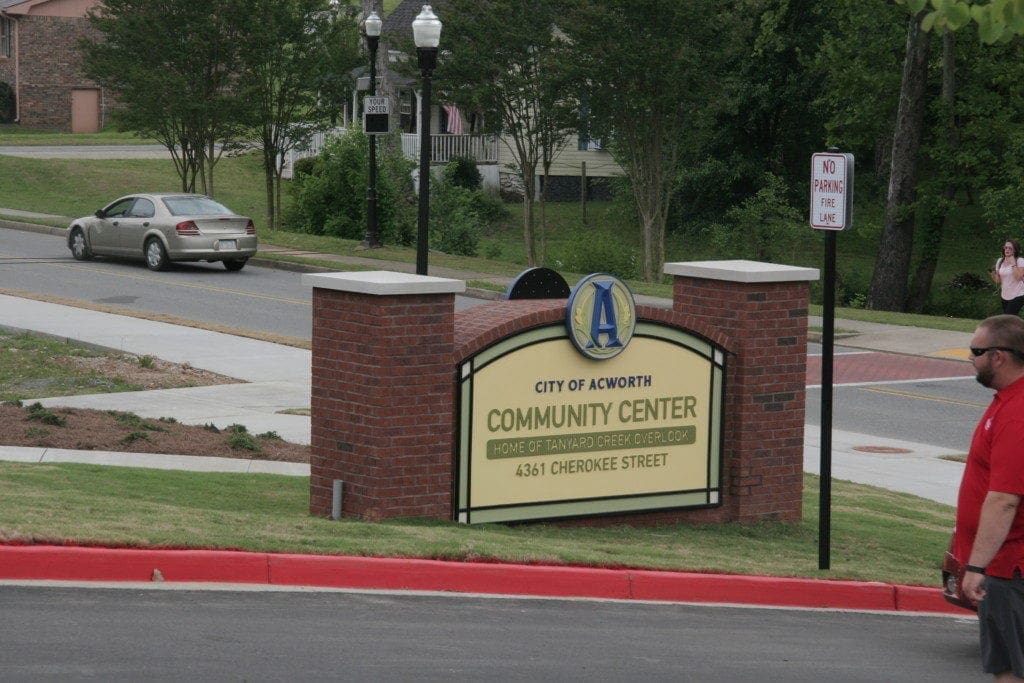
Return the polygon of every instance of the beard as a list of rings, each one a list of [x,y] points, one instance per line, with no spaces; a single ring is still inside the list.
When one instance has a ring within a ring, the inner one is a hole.
[[[987,388],[992,388],[992,382],[994,378],[994,373],[990,365],[976,371],[976,379],[978,383]]]

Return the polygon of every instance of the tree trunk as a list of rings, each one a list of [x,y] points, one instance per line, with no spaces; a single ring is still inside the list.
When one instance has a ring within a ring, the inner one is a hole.
[[[275,203],[274,180],[272,171],[265,174],[266,197],[267,203],[266,216],[268,229],[274,230]]]
[[[955,169],[947,167],[941,170],[946,179],[941,198],[928,213],[922,228],[923,232],[919,245],[919,257],[908,301],[908,311],[922,312],[930,294],[950,209],[956,196],[957,185],[954,179],[958,175]],[[955,153],[959,146],[959,140],[955,112],[956,89],[955,72],[955,35],[946,28],[943,38],[942,100],[946,117],[945,121],[949,151]]]
[[[537,254],[534,236],[534,213],[536,189],[535,173],[536,169],[534,165],[527,166],[522,167],[524,218],[523,233],[528,265],[532,268],[537,266]]]
[[[283,208],[282,207],[282,173],[279,168],[275,170],[274,180],[275,194],[274,221],[273,225],[269,226],[269,229],[278,229],[282,223]]]
[[[897,116],[893,139],[892,159],[882,236],[869,294],[869,308],[902,312],[905,308],[908,291],[908,281],[913,243],[918,153],[920,146],[925,106],[924,92],[927,78],[927,62],[931,35],[920,30],[920,16],[912,16],[908,22],[908,32]]]
[[[541,213],[540,220],[540,265],[547,265],[547,221],[546,210],[548,191],[548,185],[550,178],[549,173],[551,164],[551,160],[545,159],[542,165],[542,181],[540,201],[540,209]]]
[[[278,171],[278,155],[272,151],[277,149],[272,128],[265,126],[262,132],[262,166],[264,173],[266,200],[266,206],[265,217],[267,221],[267,228],[273,231],[275,224],[275,218],[277,213],[275,191],[275,181]]]

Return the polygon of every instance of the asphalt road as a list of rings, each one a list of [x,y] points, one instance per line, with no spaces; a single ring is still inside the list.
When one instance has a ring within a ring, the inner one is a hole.
[[[981,386],[972,378],[856,386],[833,386],[833,428],[895,439],[946,447],[953,454],[966,454],[974,428],[991,399],[992,391]],[[808,389],[806,401],[806,423],[820,426],[821,406],[821,389]]]
[[[101,258],[79,263],[73,259],[62,237],[23,231],[0,229],[0,290],[26,291],[55,298],[116,307],[153,314],[162,314],[254,332],[266,332],[306,340],[311,339],[311,288],[302,285],[300,273],[248,265],[240,272],[229,272],[219,263],[174,263],[165,272],[151,272],[142,261]],[[468,297],[457,297],[456,309],[466,308],[481,302]]]
[[[975,619],[967,618],[591,601],[541,600],[377,593],[159,590],[79,587],[28,587],[0,585],[0,680],[33,681],[47,678],[121,680],[340,680],[789,681],[981,681]]]

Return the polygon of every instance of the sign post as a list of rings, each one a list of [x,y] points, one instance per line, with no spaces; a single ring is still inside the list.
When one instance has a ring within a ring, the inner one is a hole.
[[[822,375],[821,382],[819,536],[819,569],[830,569],[831,487],[832,408],[836,250],[835,233],[851,226],[854,170],[853,154],[841,153],[831,147],[828,153],[815,153],[811,163],[810,224],[812,228],[825,230],[825,255],[823,295]]]

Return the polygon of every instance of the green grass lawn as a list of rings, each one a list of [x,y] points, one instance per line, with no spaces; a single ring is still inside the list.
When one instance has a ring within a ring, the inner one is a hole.
[[[14,124],[0,124],[0,146],[9,146],[13,145],[24,146],[81,145],[93,145],[158,144],[153,140],[142,138],[131,132],[120,132],[112,129],[90,134],[74,134],[30,129]]]
[[[120,196],[136,192],[180,192],[180,182],[170,160],[142,159],[114,160],[34,159],[0,155],[0,176],[5,180],[0,185],[0,208],[14,209],[74,217],[90,214]],[[259,160],[254,154],[222,159],[215,168],[215,184],[219,184],[215,197],[238,213],[251,216],[260,224],[266,211],[264,179]]]
[[[152,547],[227,548],[257,551],[541,563],[868,580],[935,586],[953,518],[953,509],[924,499],[846,482],[833,483],[831,571],[817,569],[817,477],[805,475],[804,518],[801,524],[767,523],[752,525],[574,528],[541,524],[469,526],[422,520],[395,520],[373,523],[345,520],[336,522],[308,515],[308,478],[198,473],[68,464],[0,463],[0,539]]]

